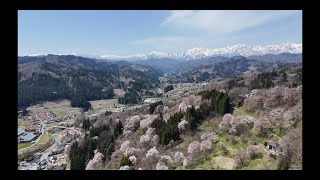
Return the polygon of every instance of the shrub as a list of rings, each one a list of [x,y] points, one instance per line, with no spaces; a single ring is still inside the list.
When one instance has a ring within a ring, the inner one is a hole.
[[[239,167],[246,166],[249,162],[249,157],[247,153],[248,152],[241,150],[243,151],[240,151],[237,153],[235,157],[235,161],[238,167],[239,165]]]
[[[129,157],[125,156],[123,156],[120,163],[120,166],[124,166],[129,165],[127,166],[132,166],[132,162],[130,161]]]
[[[261,149],[258,145],[249,145],[247,148],[247,152],[248,156],[252,159],[261,158],[263,157],[263,153]]]

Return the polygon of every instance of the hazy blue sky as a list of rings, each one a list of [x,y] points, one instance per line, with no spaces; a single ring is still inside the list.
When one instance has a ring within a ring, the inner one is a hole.
[[[277,44],[285,42],[289,42],[302,43],[302,11],[189,11],[108,11],[31,11],[18,11],[18,56],[33,54],[67,54],[90,55],[119,55],[142,54],[147,53],[154,50],[158,51],[173,52],[181,51],[197,47],[200,48],[218,48],[241,43],[247,44],[252,46],[259,45]]]

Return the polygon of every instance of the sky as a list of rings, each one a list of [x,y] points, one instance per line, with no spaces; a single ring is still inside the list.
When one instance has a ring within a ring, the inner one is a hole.
[[[18,10],[18,56],[41,54],[62,54],[85,55],[99,56],[108,55],[118,55],[122,56],[138,54],[146,54],[152,51],[167,52],[178,52],[187,50],[193,48],[222,48],[228,46],[239,44],[246,44],[252,46],[278,44],[286,42],[302,43],[302,11],[298,10],[249,10],[245,11],[233,10],[157,10],[112,10],[88,11],[73,10],[69,11],[63,10]]]

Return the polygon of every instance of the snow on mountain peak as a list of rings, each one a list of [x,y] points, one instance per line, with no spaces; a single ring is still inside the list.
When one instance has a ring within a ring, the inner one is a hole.
[[[291,53],[295,54],[302,53],[302,43],[299,44],[290,42],[286,42],[281,44],[275,45],[257,46],[253,47],[245,44],[237,44],[232,46],[228,46],[223,48],[210,49],[206,48],[193,48],[182,52],[174,53],[168,53],[153,51],[145,55],[141,54],[129,56],[114,56],[116,55],[100,56],[103,58],[113,60],[143,60],[151,58],[171,58],[187,60],[205,58],[205,57],[222,56],[228,57],[237,56],[244,56],[246,57],[255,55],[276,54],[287,53]]]

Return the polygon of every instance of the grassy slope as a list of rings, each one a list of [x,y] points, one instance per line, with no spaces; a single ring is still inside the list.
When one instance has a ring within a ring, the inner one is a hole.
[[[191,137],[185,136],[184,142],[178,145],[176,149],[187,149],[188,144],[196,140],[200,141],[200,136],[205,132],[213,131],[217,133],[219,137],[218,142],[214,144],[214,152],[210,154],[204,158],[203,157],[195,159],[195,163],[186,167],[182,166],[179,166],[175,169],[179,170],[188,169],[217,169],[215,170],[224,169],[236,169],[234,160],[234,156],[241,150],[245,149],[250,143],[257,143],[261,148],[265,148],[263,144],[266,139],[260,136],[256,130],[252,129],[241,137],[237,136],[233,136],[228,133],[219,131],[218,125],[222,118],[214,118],[207,121],[204,121],[198,128],[199,131],[195,135]],[[272,159],[256,159],[252,161],[246,166],[239,169],[247,170],[252,169],[252,170],[259,169],[276,169],[276,160]],[[255,112],[250,112],[243,108],[236,108],[234,112],[234,116],[246,115],[250,115],[256,118]],[[222,144],[228,149],[229,153],[227,154],[224,153],[221,147]],[[266,155],[269,152],[265,151]]]
[[[19,143],[18,146],[18,150],[20,150],[20,149],[28,147],[32,145],[31,143]]]

